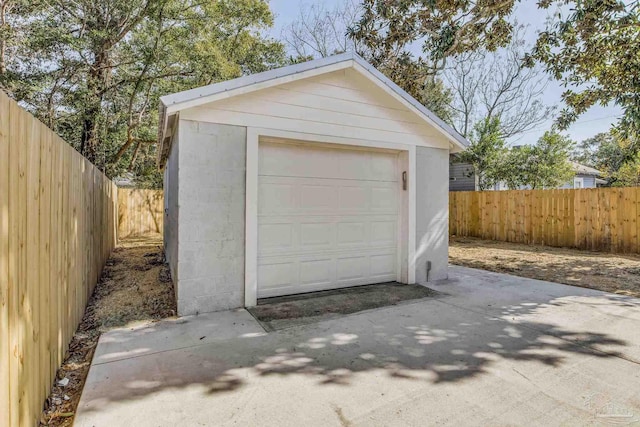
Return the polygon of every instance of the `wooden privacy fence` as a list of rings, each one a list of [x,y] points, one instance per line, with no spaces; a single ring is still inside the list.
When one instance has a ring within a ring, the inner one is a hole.
[[[118,193],[118,239],[131,237],[135,237],[162,233],[164,210],[162,190],[128,189],[119,188]]]
[[[470,192],[449,192],[449,225],[450,235],[469,236],[502,241],[625,253],[640,253],[639,229],[640,199],[640,187],[564,190],[525,190]]]
[[[88,298],[116,241],[116,187],[109,179],[69,145],[0,91],[0,426],[36,425],[55,375],[84,311]]]

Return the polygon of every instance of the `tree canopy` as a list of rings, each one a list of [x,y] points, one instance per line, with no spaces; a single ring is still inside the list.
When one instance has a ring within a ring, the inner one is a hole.
[[[533,145],[525,145],[512,148],[506,158],[502,171],[503,178],[509,188],[514,189],[523,187],[533,189],[555,188],[561,186],[571,179],[574,174],[573,166],[570,162],[570,154],[574,144],[569,138],[555,131],[548,131]]]
[[[630,156],[628,151],[617,132],[613,131],[612,132],[600,133],[592,137],[582,141],[578,144],[573,154],[573,159],[577,162],[591,166],[601,171],[608,181],[608,185],[615,186],[636,186],[640,185],[640,154],[637,153]]]
[[[539,35],[532,59],[541,62],[554,77],[568,88],[561,96],[567,107],[561,111],[558,121],[562,128],[566,128],[593,105],[599,104],[604,106],[614,103],[623,109],[623,116],[617,126],[617,131],[627,138],[636,152],[640,130],[640,57],[639,53],[640,37],[640,1],[604,0],[585,0],[581,1],[559,0],[542,0],[538,5],[543,8],[561,5],[552,24]]]
[[[460,154],[460,160],[473,166],[479,189],[484,190],[490,189],[503,179],[503,171],[507,153],[506,148],[506,143],[500,131],[500,123],[499,118],[488,118],[476,124],[473,131],[470,136],[471,140],[471,144],[465,151]]]
[[[273,25],[273,17],[267,3],[260,0],[237,0],[230,2],[202,2],[194,0],[109,0],[43,1],[1,0],[12,3],[5,14],[6,49],[3,54],[4,71],[0,72],[0,85],[95,164],[103,168],[111,177],[131,168],[150,185],[157,186],[161,178],[154,168],[158,97],[162,95],[224,80],[282,65],[285,59],[282,43],[263,36],[263,30]]]
[[[629,164],[638,159],[640,127],[640,7],[639,0],[540,0],[540,9],[557,10],[546,29],[539,34],[533,50],[522,45],[512,13],[517,0],[456,1],[392,0],[345,0],[344,6],[333,9],[318,7],[302,8],[299,18],[286,27],[282,37],[294,53],[287,59],[284,44],[266,35],[274,20],[266,0],[203,1],[193,0],[0,0],[0,86],[112,177],[131,169],[144,185],[158,186],[161,180],[154,165],[158,96],[345,50],[355,50],[415,98],[481,146],[498,145],[498,140],[526,131],[547,118],[551,110],[538,99],[544,85],[541,70],[566,86],[562,98],[565,105],[557,120],[560,129],[566,128],[593,105],[617,104],[624,112],[613,133]],[[550,134],[542,138],[555,143],[567,142]],[[500,136],[489,130],[499,122]]]

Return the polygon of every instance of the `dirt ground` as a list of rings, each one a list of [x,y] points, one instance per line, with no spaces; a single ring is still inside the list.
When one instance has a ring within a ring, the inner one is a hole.
[[[452,264],[560,283],[605,291],[640,298],[640,255],[628,254],[616,254],[542,246],[532,246],[521,244],[483,240],[474,238],[453,237],[450,241],[449,259]]]
[[[62,365],[59,369],[41,418],[40,425],[55,426],[71,426],[98,339],[101,333],[113,328],[128,326],[138,323],[155,321],[176,315],[176,307],[173,286],[168,268],[165,263],[161,240],[157,237],[130,239],[120,243],[107,262],[100,279],[89,302],[82,320],[73,338],[68,352]]]
[[[399,304],[405,301],[437,296],[439,293],[431,289],[418,285],[403,285],[393,282],[387,283],[362,286],[281,297],[268,298],[259,301],[257,306],[247,310],[259,321],[266,330],[272,331],[334,318],[343,315],[370,309]]]

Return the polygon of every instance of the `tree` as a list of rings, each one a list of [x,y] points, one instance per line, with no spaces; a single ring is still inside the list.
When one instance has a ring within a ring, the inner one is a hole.
[[[513,8],[514,0],[499,1],[494,0],[478,3],[470,0],[458,1],[426,2],[422,0],[363,0],[361,18],[348,29],[349,35],[358,45],[368,61],[418,100],[433,110],[439,110],[439,116],[450,123],[449,109],[430,104],[432,98],[452,97],[448,90],[438,88],[441,84],[438,73],[443,70],[449,57],[484,48],[491,51],[507,43],[512,28],[506,18]],[[412,48],[418,44],[422,46],[423,55],[413,55]]]
[[[391,2],[386,0],[364,0],[362,17],[350,30],[350,35],[367,49],[374,66],[393,68],[397,64],[414,57],[410,48],[417,43],[421,44],[424,55],[417,58],[416,62],[422,65],[425,73],[433,75],[444,68],[449,57],[485,47],[490,50],[494,50],[508,41],[512,28],[506,17],[513,10],[514,0],[477,2],[469,0],[455,1],[427,2],[420,0],[400,0]]]
[[[618,132],[600,133],[579,143],[573,155],[574,160],[581,163],[589,165],[601,171],[608,180],[610,186],[637,186],[639,178],[638,174],[640,171],[640,154],[630,154],[628,148],[620,138]]]
[[[348,36],[347,29],[358,20],[361,12],[360,3],[355,0],[345,0],[344,2],[336,5],[330,9],[323,4],[301,5],[297,18],[282,29],[282,38],[295,57],[302,58],[325,57],[343,52],[360,50],[357,42]]]
[[[628,140],[634,152],[638,152],[638,138],[640,131],[640,58],[638,54],[638,42],[640,38],[640,5],[639,1],[587,0],[578,2],[567,0],[543,0],[538,4],[544,9],[556,4],[568,6],[557,11],[553,24],[539,35],[532,59],[541,61],[549,73],[569,88],[561,95],[567,107],[562,110],[558,122],[562,128],[566,128],[593,105],[599,104],[605,106],[612,102],[621,107],[625,113],[617,125],[618,131]]]
[[[361,39],[353,36],[352,29],[362,18],[363,6],[354,0],[347,0],[331,9],[321,5],[302,6],[298,18],[284,28],[282,36],[292,55],[291,62],[295,63],[319,57],[324,57],[347,51],[354,51],[376,66],[379,70],[444,121],[450,121],[451,92],[436,75],[430,74],[423,63],[407,56],[395,57],[392,51],[384,61],[377,61],[371,56],[371,52]]]
[[[284,62],[283,44],[262,36],[261,31],[272,25],[273,19],[267,3],[260,0],[241,0],[230,2],[201,2],[194,0],[78,0],[73,2],[37,0],[39,7],[17,17],[14,22],[29,22],[14,39],[22,42],[8,67],[10,77],[3,82],[13,88],[12,94],[35,114],[111,176],[128,169],[136,171],[141,178],[150,175],[148,158],[154,157],[157,132],[157,103],[160,95],[228,79],[278,66]]]
[[[573,168],[569,160],[573,142],[568,138],[554,131],[547,131],[538,141],[536,145],[526,145],[512,148],[504,164],[503,177],[509,189],[516,189],[523,186],[533,189],[555,188],[562,185],[571,179],[574,173]]]
[[[538,65],[531,66],[525,61],[530,48],[525,41],[525,27],[515,23],[512,38],[506,46],[493,52],[483,49],[464,53],[450,58],[450,66],[443,72],[444,80],[452,93],[452,125],[462,136],[468,136],[478,122],[495,118],[499,119],[501,136],[506,139],[531,130],[551,116],[554,108],[543,104],[542,97],[549,80]]]
[[[538,4],[541,9],[558,8],[554,22],[540,34],[532,54],[527,57],[526,65],[533,66],[539,60],[550,74],[570,88],[562,95],[567,107],[560,114],[558,121],[561,129],[567,128],[581,114],[593,105],[615,103],[624,109],[624,115],[616,127],[631,149],[630,154],[640,150],[640,79],[640,59],[636,48],[640,34],[640,1],[598,0],[542,0]],[[444,69],[451,58],[486,48],[490,52],[509,43],[513,26],[507,21],[516,0],[474,2],[470,0],[450,1],[396,0],[364,0],[361,19],[350,29],[350,35],[368,51],[370,60],[376,67],[389,69],[386,75],[395,76],[394,80],[404,79],[407,85],[420,74],[433,75]],[[409,73],[402,70],[405,63],[417,64]],[[419,43],[423,54],[415,56],[411,50]]]
[[[633,159],[629,159],[624,162],[619,169],[612,174],[613,181],[612,186],[619,187],[635,187],[640,186],[640,154],[637,154]]]
[[[460,160],[473,166],[474,172],[477,178],[478,185],[480,190],[487,190],[502,180],[506,150],[506,143],[500,132],[500,121],[495,117],[486,119],[477,123],[471,136],[471,144],[465,151],[460,154]]]
[[[593,167],[602,171],[609,177],[623,165],[627,158],[627,154],[615,134],[610,132],[595,134],[597,135],[582,141],[577,145],[572,157],[577,162]]]

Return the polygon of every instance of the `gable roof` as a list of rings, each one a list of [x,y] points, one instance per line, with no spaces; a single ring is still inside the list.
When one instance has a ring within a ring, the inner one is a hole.
[[[357,54],[350,52],[300,63],[246,76],[161,97],[159,109],[159,133],[158,137],[159,147],[158,164],[162,169],[169,151],[177,113],[182,110],[195,107],[219,100],[298,80],[347,68],[353,68],[399,101],[442,134],[453,144],[464,150],[469,144],[466,139],[405,91]]]
[[[603,174],[602,172],[596,169],[573,161],[569,162],[572,164],[573,169],[576,174],[591,175],[598,176],[602,176]]]

